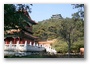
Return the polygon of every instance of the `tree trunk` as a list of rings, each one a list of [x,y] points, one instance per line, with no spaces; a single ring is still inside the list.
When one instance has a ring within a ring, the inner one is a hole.
[[[71,42],[70,35],[69,33],[69,38],[68,43],[69,41],[68,46],[68,57],[70,58],[71,46]]]
[[[71,47],[71,43],[69,41],[68,48],[68,57],[70,57]]]

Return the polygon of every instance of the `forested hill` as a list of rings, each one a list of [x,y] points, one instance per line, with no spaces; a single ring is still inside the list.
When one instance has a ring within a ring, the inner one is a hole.
[[[47,19],[49,20],[45,20],[38,22],[38,25],[34,25],[33,27],[34,35],[39,37],[41,41],[42,40],[53,39],[59,37],[59,31],[58,31],[60,27],[59,26],[62,20],[63,19]]]
[[[35,36],[39,37],[39,40],[47,40],[48,39],[49,40],[58,38],[62,38],[66,40],[67,39],[69,38],[69,33],[70,35],[71,36],[73,41],[78,40],[75,38],[80,38],[80,39],[84,37],[84,22],[80,20],[77,20],[77,21],[72,18],[52,18],[52,17],[49,19],[38,22],[38,24],[33,26],[33,31]]]
[[[33,26],[34,36],[35,36],[39,37],[39,41],[56,39],[56,40],[52,46],[53,47],[58,51],[56,52],[60,52],[64,53],[68,51],[69,48],[72,52],[74,49],[75,52],[79,52],[79,49],[82,47],[84,47],[84,21],[83,21],[79,19],[75,20],[77,19],[71,18],[51,18],[49,19],[38,22],[38,24]]]

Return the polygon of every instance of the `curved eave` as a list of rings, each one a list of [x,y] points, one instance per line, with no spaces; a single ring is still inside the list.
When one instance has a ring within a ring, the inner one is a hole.
[[[22,10],[24,11],[18,11],[16,12],[23,13],[24,18],[28,18],[27,22],[28,20],[30,23],[36,25],[34,24],[38,24],[33,20],[32,20],[30,16],[26,10]]]
[[[27,28],[24,28],[23,31],[30,32],[28,33],[33,34],[33,32]]]
[[[33,24],[38,24],[33,20],[31,18],[29,22]]]
[[[36,37],[26,32],[24,32],[24,35],[29,38],[34,39],[38,39],[38,37]]]
[[[17,38],[21,36],[17,34],[18,35],[14,34],[6,34],[8,35],[4,35],[4,39],[6,39],[8,37]]]

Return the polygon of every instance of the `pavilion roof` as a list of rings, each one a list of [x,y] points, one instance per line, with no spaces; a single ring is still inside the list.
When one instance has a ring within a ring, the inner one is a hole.
[[[18,11],[19,12],[23,12],[25,16],[29,19],[28,21],[33,24],[38,24],[33,20],[32,20],[28,12],[26,10],[20,11],[22,10]]]
[[[23,31],[15,32],[11,33],[13,32],[11,32],[4,34],[4,38],[10,37],[14,38],[21,37],[19,38],[31,39],[33,40],[39,38],[37,37],[36,37],[31,34],[27,32],[22,30]]]

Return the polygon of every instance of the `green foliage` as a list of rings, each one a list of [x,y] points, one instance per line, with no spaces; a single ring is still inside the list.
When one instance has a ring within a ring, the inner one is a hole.
[[[47,39],[51,40],[56,38],[59,37],[59,28],[60,24],[63,19],[47,19],[49,20],[45,20],[38,23],[38,25],[33,26],[34,35],[39,37],[41,41],[42,40],[47,40]],[[57,26],[58,26],[58,27],[57,28]]]
[[[78,38],[84,37],[83,36],[84,32],[83,31],[84,26],[83,28],[83,22],[81,21],[74,21],[74,20],[70,18],[66,18],[65,20],[61,22],[60,29],[60,36],[62,36],[63,37],[65,41],[72,43],[78,40]]]
[[[31,8],[27,5],[23,4],[4,4],[4,31],[11,29],[18,29],[16,28],[21,29],[23,29],[25,25],[24,26],[25,23],[24,22],[28,23],[26,22],[29,22],[28,18],[21,12],[18,11],[27,10],[29,12],[28,10]]]
[[[73,43],[71,47],[71,51],[73,51],[75,53],[80,52],[80,48],[84,48],[84,41],[82,40],[78,40],[78,41]]]
[[[60,53],[67,53],[68,51],[68,46],[66,42],[62,40],[58,40],[58,39],[52,44],[52,48],[53,46],[57,52]]]
[[[84,19],[84,4],[73,4],[74,8],[78,8],[78,11],[76,13],[74,13],[75,16],[79,16],[79,17],[76,17],[77,20],[78,18]],[[76,14],[76,15],[75,14]]]
[[[84,44],[81,44],[82,42],[83,43],[84,37],[84,25],[83,21],[82,21],[78,19],[77,21],[72,18],[65,18],[61,19],[50,19],[39,22],[38,25],[33,26],[34,28],[33,27],[34,33],[34,35],[39,37],[41,41],[42,40],[48,40],[57,39],[58,41],[51,45],[58,51],[56,52],[65,53],[69,51],[70,53],[72,49],[78,50],[80,47],[80,45],[85,46],[84,45]],[[77,42],[77,46],[76,44],[72,44],[74,43]],[[76,48],[79,47],[78,49]],[[79,41],[80,43],[79,45]]]

